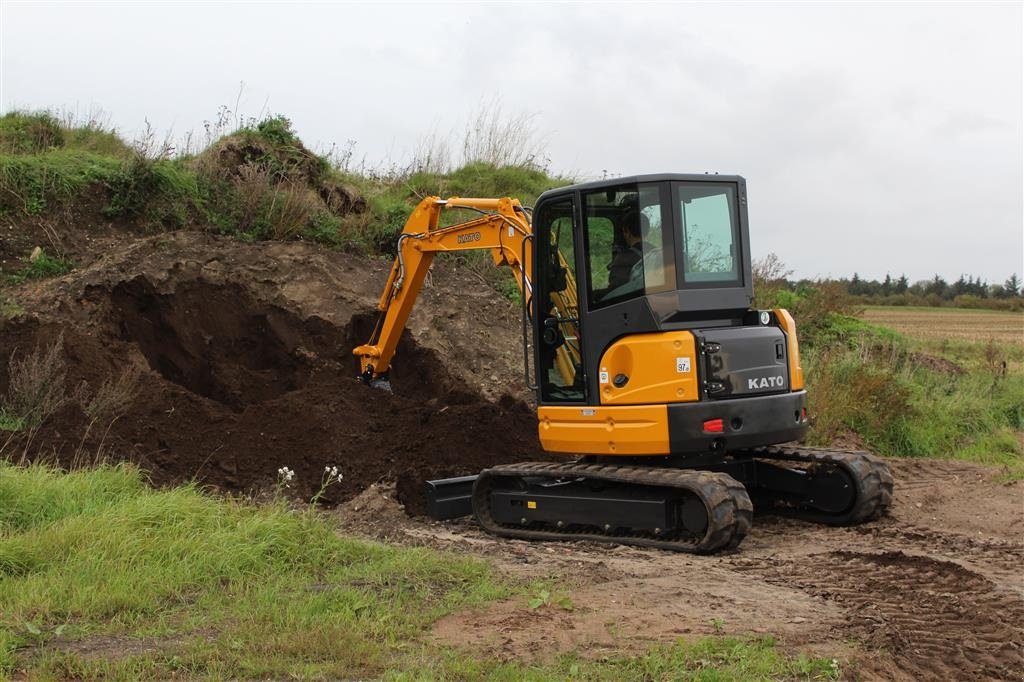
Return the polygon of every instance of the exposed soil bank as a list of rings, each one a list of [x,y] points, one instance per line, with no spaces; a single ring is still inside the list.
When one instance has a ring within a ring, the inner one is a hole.
[[[115,258],[25,294],[22,300],[37,312],[7,322],[0,332],[0,357],[30,353],[63,338],[67,362],[66,386],[88,396],[132,366],[139,368],[139,393],[122,413],[99,419],[88,416],[80,401],[69,404],[29,437],[17,437],[7,445],[7,456],[52,457],[66,465],[102,456],[139,462],[158,484],[192,480],[237,492],[274,485],[279,466],[294,469],[296,493],[308,496],[319,487],[325,466],[338,466],[345,478],[323,498],[330,503],[345,500],[380,480],[398,481],[400,494],[412,512],[421,511],[423,479],[474,472],[493,464],[538,457],[535,417],[521,399],[506,395],[495,400],[470,383],[475,378],[445,353],[419,345],[408,332],[400,343],[393,374],[396,395],[367,388],[356,379],[357,366],[350,349],[367,339],[376,316],[371,306],[385,269],[341,254],[317,254],[314,247],[268,244],[269,249],[184,234],[141,242],[125,252],[131,258]],[[321,280],[291,275],[289,257],[306,273],[319,265],[331,275]],[[332,278],[346,282],[317,301]],[[501,318],[489,322],[495,336],[504,335]],[[0,371],[0,391],[8,388],[7,364]],[[484,352],[495,352],[488,339],[480,344]],[[494,368],[495,375],[509,376],[509,368]],[[472,345],[476,338],[456,341]]]

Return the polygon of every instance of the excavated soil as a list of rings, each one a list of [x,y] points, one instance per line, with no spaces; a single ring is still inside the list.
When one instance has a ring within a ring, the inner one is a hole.
[[[349,499],[376,481],[397,481],[400,497],[412,513],[423,510],[422,483],[427,479],[475,472],[494,464],[539,457],[535,418],[522,400],[523,386],[473,376],[472,366],[488,356],[503,378],[519,374],[500,368],[496,352],[513,353],[487,336],[449,341],[443,332],[468,301],[450,304],[429,290],[421,302],[418,324],[431,327],[422,336],[447,341],[432,348],[417,342],[415,328],[400,341],[393,372],[394,395],[362,385],[351,349],[368,338],[376,317],[372,304],[386,274],[386,266],[300,244],[253,246],[191,234],[145,240],[78,273],[21,293],[19,303],[33,312],[7,322],[0,333],[0,357],[23,356],[63,339],[67,362],[66,388],[86,397],[64,407],[37,431],[6,443],[6,455],[53,459],[64,464],[88,462],[101,455],[138,462],[157,484],[194,480],[226,491],[251,491],[275,486],[279,467],[294,469],[293,493],[308,497],[320,486],[325,466],[338,466],[344,478],[322,497],[329,504]],[[91,417],[83,407],[104,382],[132,366],[140,369],[138,394],[125,411],[108,419]],[[481,329],[516,341],[516,334],[497,327],[514,323],[510,315],[500,314]],[[484,291],[476,315],[512,305]],[[466,286],[457,271],[440,263],[434,278],[449,277],[451,286]],[[8,388],[7,363],[0,370],[0,391]]]

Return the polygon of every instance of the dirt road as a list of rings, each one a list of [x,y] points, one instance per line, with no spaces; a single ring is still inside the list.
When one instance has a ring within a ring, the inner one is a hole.
[[[1024,484],[999,482],[997,471],[965,463],[890,459],[897,481],[897,497],[890,517],[855,528],[827,528],[790,520],[759,518],[738,552],[706,557],[584,543],[537,544],[497,540],[483,534],[471,521],[440,523],[406,517],[385,489],[373,488],[337,511],[344,529],[405,544],[423,544],[484,557],[512,576],[552,579],[572,602],[572,611],[554,605],[531,610],[522,598],[497,603],[483,610],[453,615],[437,623],[432,635],[440,642],[506,658],[542,659],[570,650],[589,656],[642,651],[655,643],[714,634],[771,634],[790,650],[837,658],[847,679],[1020,679],[1024,671]]]

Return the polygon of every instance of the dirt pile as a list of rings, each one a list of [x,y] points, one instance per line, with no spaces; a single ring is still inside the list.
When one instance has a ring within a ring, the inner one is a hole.
[[[438,330],[458,306],[442,311],[428,291],[416,325],[427,325],[436,347],[423,346],[408,332],[400,343],[393,374],[395,396],[361,385],[351,347],[366,341],[376,316],[371,306],[386,273],[386,263],[369,263],[302,244],[249,245],[184,233],[141,241],[79,273],[23,292],[19,302],[34,313],[8,321],[0,331],[0,357],[29,353],[63,338],[67,363],[67,389],[86,397],[64,407],[35,433],[16,437],[6,447],[6,456],[53,457],[65,464],[93,459],[97,454],[139,462],[158,484],[192,480],[234,492],[275,486],[278,467],[287,466],[297,472],[292,487],[306,498],[319,488],[325,466],[338,466],[345,478],[323,497],[328,502],[346,501],[377,481],[397,481],[399,497],[413,513],[422,510],[422,480],[474,472],[493,464],[539,457],[535,416],[521,400],[502,393],[523,394],[514,366],[502,366],[492,342],[464,336],[464,326],[454,325],[455,335]],[[123,413],[109,419],[92,418],[84,406],[102,385],[132,367],[138,368],[138,394]],[[513,355],[515,324],[498,316],[482,334],[512,343],[502,357]],[[470,372],[457,363],[478,342],[496,363]],[[4,362],[0,372],[0,391],[7,391],[9,370]]]

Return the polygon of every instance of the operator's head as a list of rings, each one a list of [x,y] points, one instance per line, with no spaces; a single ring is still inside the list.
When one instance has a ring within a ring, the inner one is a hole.
[[[630,211],[624,216],[622,226],[623,235],[627,244],[631,246],[642,241],[643,237],[648,233],[649,227],[649,219],[644,213],[637,211]]]

